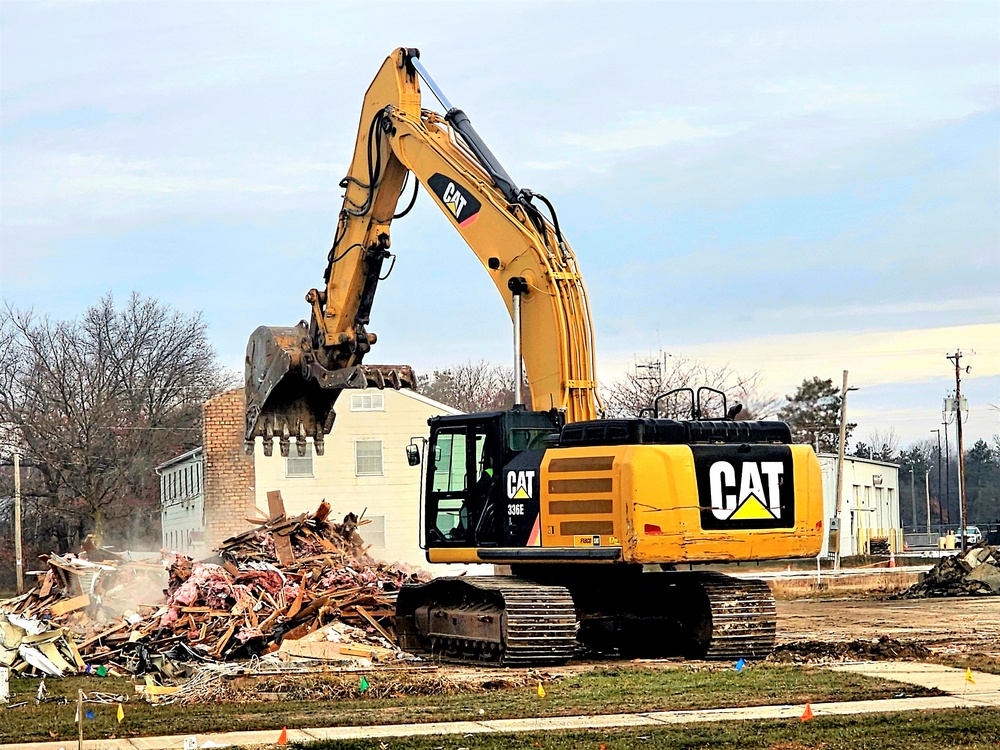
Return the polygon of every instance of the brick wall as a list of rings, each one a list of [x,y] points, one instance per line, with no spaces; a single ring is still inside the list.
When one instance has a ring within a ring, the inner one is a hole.
[[[243,441],[245,400],[243,388],[237,388],[221,394],[205,402],[203,406],[204,425],[205,487],[205,544],[213,550],[225,539],[249,529],[251,525],[244,519],[254,517],[255,489],[254,458],[243,453]]]

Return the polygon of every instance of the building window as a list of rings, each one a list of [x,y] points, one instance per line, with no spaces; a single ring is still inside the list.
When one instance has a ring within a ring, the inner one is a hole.
[[[381,440],[357,440],[355,444],[355,467],[357,476],[378,475],[383,475],[383,445]]]
[[[362,393],[360,394],[352,394],[350,406],[351,411],[384,411],[384,394],[378,393]]]
[[[366,544],[373,550],[385,550],[387,546],[385,516],[383,515],[368,516],[367,518],[371,522],[359,528],[359,532]]]
[[[313,450],[312,443],[307,443],[306,448],[306,452],[304,456],[299,456],[297,448],[295,445],[290,446],[289,455],[286,459],[286,477],[290,478],[303,477],[314,477]]]

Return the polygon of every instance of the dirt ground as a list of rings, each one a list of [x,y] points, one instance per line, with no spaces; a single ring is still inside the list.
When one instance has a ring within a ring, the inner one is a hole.
[[[840,641],[888,636],[897,640],[916,640],[928,647],[932,652],[944,654],[982,653],[1000,658],[1000,597],[971,597],[961,598],[910,600],[797,600],[777,602],[778,626],[778,644],[800,641]]]

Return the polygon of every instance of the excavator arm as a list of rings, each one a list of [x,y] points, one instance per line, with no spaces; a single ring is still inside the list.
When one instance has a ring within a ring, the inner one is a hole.
[[[594,375],[593,329],[586,292],[572,250],[560,231],[552,205],[541,196],[517,187],[472,127],[464,112],[451,106],[421,66],[417,50],[400,48],[388,57],[366,93],[353,160],[343,182],[345,197],[324,277],[325,288],[309,290],[305,299],[311,306],[311,321],[291,328],[259,327],[249,339],[246,362],[246,443],[249,451],[258,435],[264,437],[264,451],[270,455],[273,438],[278,437],[282,455],[287,455],[292,437],[300,454],[305,452],[305,437],[313,438],[318,453],[322,453],[324,435],[333,427],[335,401],[344,388],[413,387],[413,374],[409,367],[363,365],[363,361],[377,337],[368,330],[372,303],[386,264],[396,261],[390,251],[390,227],[398,206],[410,174],[432,197],[483,264],[512,314],[520,307],[523,361],[534,409],[564,409],[567,423],[596,418],[599,406]],[[420,77],[430,87],[447,111],[444,116],[421,108]],[[535,204],[536,199],[547,206],[551,220]]]

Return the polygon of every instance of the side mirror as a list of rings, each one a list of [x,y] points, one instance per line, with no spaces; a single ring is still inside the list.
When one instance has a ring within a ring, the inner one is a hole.
[[[415,444],[412,443],[407,445],[405,449],[406,453],[407,461],[410,466],[417,466],[421,463],[420,448]]]

